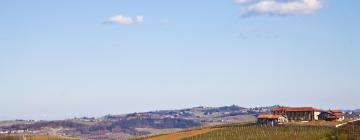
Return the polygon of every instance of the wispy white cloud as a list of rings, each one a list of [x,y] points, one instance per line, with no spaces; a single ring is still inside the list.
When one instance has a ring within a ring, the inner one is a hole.
[[[256,1],[254,0],[233,0],[236,2],[234,3],[241,4],[246,4]]]
[[[142,23],[144,20],[144,16],[136,16],[135,19],[137,23]]]
[[[242,16],[261,15],[288,15],[305,14],[309,14],[313,13],[321,8],[323,4],[323,0],[235,0],[234,2],[239,5],[240,5],[242,9],[241,14]]]
[[[137,23],[141,23],[144,22],[144,16],[138,16],[132,17],[120,15],[118,15],[116,16],[110,17],[107,22],[110,23],[118,24],[129,25]]]

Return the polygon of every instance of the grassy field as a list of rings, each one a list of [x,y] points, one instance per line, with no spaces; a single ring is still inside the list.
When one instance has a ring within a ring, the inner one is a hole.
[[[351,140],[360,140],[360,122],[354,122],[339,128],[319,126],[286,126],[266,127],[262,127],[254,125],[246,125],[232,126],[224,127],[215,131],[185,138],[184,140],[291,140]]]
[[[0,135],[0,140],[75,140],[77,139],[68,138],[64,138],[53,136],[14,136],[4,135]]]

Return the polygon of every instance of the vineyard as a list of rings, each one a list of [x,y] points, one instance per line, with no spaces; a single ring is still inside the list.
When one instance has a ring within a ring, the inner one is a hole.
[[[264,127],[254,125],[232,126],[224,127],[221,129],[195,136],[184,139],[185,140],[290,140],[288,139],[295,140],[355,140],[360,140],[360,122],[355,122],[343,126],[339,128],[328,127],[314,126],[286,126]]]
[[[333,131],[331,135],[333,139],[348,140],[360,140],[360,121],[355,121],[357,122],[353,122],[338,128],[334,131]]]

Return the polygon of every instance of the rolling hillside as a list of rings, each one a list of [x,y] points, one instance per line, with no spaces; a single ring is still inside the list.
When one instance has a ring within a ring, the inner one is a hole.
[[[252,140],[290,140],[288,139],[297,140],[350,140],[360,140],[360,120],[343,126],[338,128],[325,126],[286,126],[264,127],[257,126],[253,123],[245,124],[237,124],[227,125],[212,127],[201,129],[197,129],[180,133],[174,133],[166,135],[161,135],[157,137],[153,137],[145,140],[161,140],[165,139],[180,140],[237,140],[241,139]],[[197,133],[199,135],[192,135]]]
[[[172,110],[164,110],[118,115],[107,115],[99,118],[89,117],[85,117],[62,120],[48,121],[21,120],[7,121],[0,121],[0,134],[26,135],[30,134],[41,135],[45,135],[49,134],[57,136],[77,137],[87,139],[124,139],[168,133],[178,131],[205,126],[247,121],[251,121],[255,120],[254,115],[261,113],[268,112],[273,106],[268,107],[246,108],[233,105],[232,106],[214,107],[196,107],[184,109]]]

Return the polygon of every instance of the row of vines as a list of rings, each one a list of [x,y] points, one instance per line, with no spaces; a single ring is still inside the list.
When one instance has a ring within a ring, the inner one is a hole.
[[[203,134],[187,138],[184,140],[360,140],[360,121],[356,122],[350,123],[339,128],[328,127],[316,126],[283,126],[265,127],[253,125],[237,126],[224,127],[224,128],[218,130]]]

